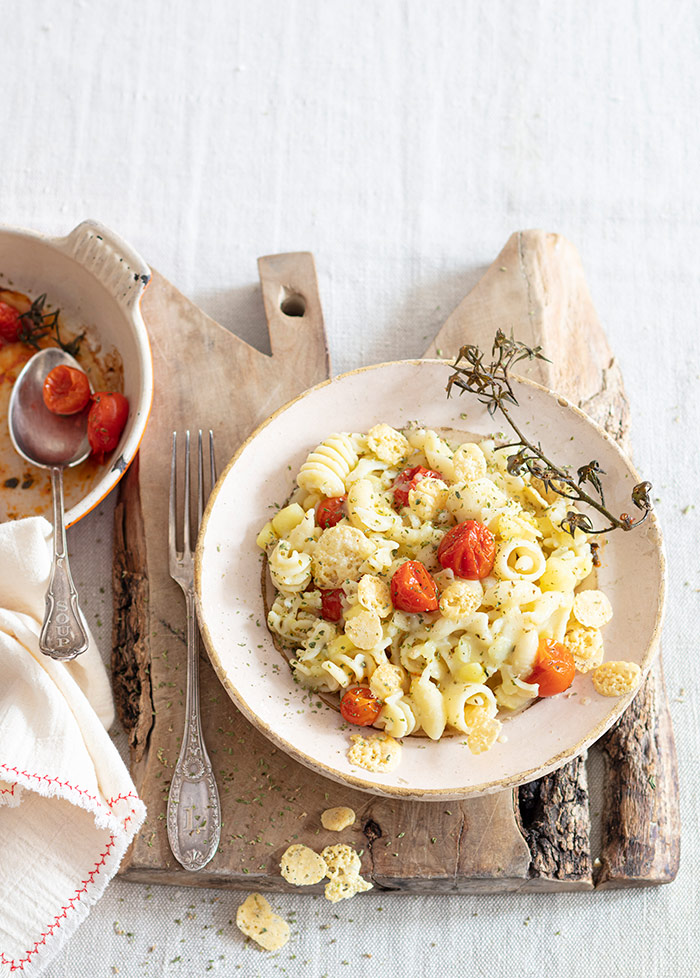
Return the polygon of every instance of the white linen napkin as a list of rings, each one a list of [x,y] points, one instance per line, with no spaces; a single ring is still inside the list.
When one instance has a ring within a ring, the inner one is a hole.
[[[51,526],[41,517],[0,524],[0,977],[18,970],[23,976],[39,975],[82,921],[117,870],[128,845],[145,818],[145,806],[137,795],[129,774],[107,732],[115,716],[109,680],[92,637],[87,651],[71,663],[60,663],[40,653],[38,643],[51,560]]]

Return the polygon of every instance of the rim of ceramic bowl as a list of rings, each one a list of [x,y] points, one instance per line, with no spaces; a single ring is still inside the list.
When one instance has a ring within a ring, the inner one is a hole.
[[[118,483],[135,457],[146,430],[152,407],[154,390],[152,353],[146,327],[141,311],[141,300],[152,276],[150,267],[132,246],[108,227],[93,219],[85,219],[64,236],[54,236],[35,230],[16,226],[0,225],[0,236],[29,239],[72,260],[85,272],[98,282],[116,304],[125,321],[129,323],[139,355],[142,376],[138,404],[129,410],[135,412],[133,424],[120,451],[86,495],[65,513],[67,528],[76,523],[100,504]]]
[[[265,419],[241,444],[220,475],[210,496],[203,516],[195,553],[195,597],[200,630],[210,659],[220,681],[235,704],[249,721],[269,739],[297,761],[334,781],[371,793],[405,800],[442,801],[463,799],[485,795],[509,789],[543,776],[576,758],[607,731],[624,712],[642,687],[655,658],[664,617],[666,596],[666,560],[662,534],[658,519],[652,509],[648,518],[655,528],[659,543],[660,593],[652,633],[644,653],[639,681],[634,690],[614,702],[605,717],[571,747],[557,753],[538,766],[497,780],[451,789],[429,788],[414,788],[383,784],[333,769],[288,741],[259,717],[230,679],[219,655],[202,610],[202,570],[204,546],[209,519],[228,474],[247,447],[258,435],[288,409],[317,391],[351,376],[390,366],[417,366],[423,363],[451,365],[450,361],[437,358],[417,358],[397,361],[387,361],[354,369],[319,383],[287,402]],[[514,380],[554,398],[561,407],[567,408],[593,428],[612,448],[638,483],[641,479],[630,459],[607,432],[569,399],[528,378],[513,374]]]

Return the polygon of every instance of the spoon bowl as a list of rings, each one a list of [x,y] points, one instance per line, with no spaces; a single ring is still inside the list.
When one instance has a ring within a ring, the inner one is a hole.
[[[74,357],[59,348],[50,347],[39,351],[28,361],[15,382],[9,402],[8,421],[10,436],[16,451],[31,464],[50,469],[54,466],[71,467],[85,460],[89,456],[90,448],[87,438],[86,413],[82,412],[74,415],[58,415],[48,410],[43,399],[43,384],[49,372],[57,366],[62,365],[82,369]]]
[[[57,660],[70,660],[85,651],[89,642],[82,615],[79,608],[77,592],[71,576],[67,551],[63,489],[63,469],[83,462],[91,452],[87,436],[87,414],[85,410],[73,415],[57,415],[47,408],[43,399],[43,384],[50,371],[61,364],[82,370],[75,358],[58,348],[45,348],[31,358],[20,373],[13,387],[8,410],[8,423],[11,440],[18,453],[31,464],[50,470],[53,497],[54,549],[51,575],[46,596],[46,611],[38,645],[43,653]]]

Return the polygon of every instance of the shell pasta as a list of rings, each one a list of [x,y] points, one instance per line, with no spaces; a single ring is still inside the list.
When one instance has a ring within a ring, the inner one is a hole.
[[[500,737],[503,720],[541,696],[556,695],[571,683],[575,671],[586,672],[599,666],[603,657],[602,629],[613,613],[606,595],[590,586],[593,558],[589,537],[579,530],[569,533],[560,525],[572,505],[526,475],[515,476],[508,472],[508,458],[516,449],[414,426],[400,431],[382,421],[366,433],[333,433],[307,455],[289,502],[260,531],[256,542],[265,551],[275,595],[266,620],[277,644],[285,649],[295,680],[307,689],[337,695],[343,717],[346,698],[362,686],[364,699],[362,717],[349,722],[375,726],[394,739],[419,734],[435,740],[447,735],[461,736],[474,754],[489,750]],[[562,660],[569,671],[564,686]]]

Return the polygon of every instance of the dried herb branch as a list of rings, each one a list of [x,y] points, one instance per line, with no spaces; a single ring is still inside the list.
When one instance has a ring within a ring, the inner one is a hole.
[[[597,528],[587,514],[569,511],[560,526],[573,536],[577,529],[590,534],[608,533],[615,529],[630,530],[643,523],[651,510],[650,482],[642,482],[632,489],[632,502],[642,515],[635,519],[626,512],[617,517],[606,508],[604,491],[600,476],[605,474],[597,461],[593,460],[578,468],[576,478],[566,470],[556,465],[545,455],[540,443],[533,444],[520,429],[510,414],[509,406],[518,405],[513,389],[509,372],[514,365],[523,360],[547,360],[539,346],[533,348],[506,336],[499,328],[491,352],[492,360],[488,364],[484,353],[475,345],[464,346],[459,352],[447,385],[448,398],[453,388],[475,394],[492,417],[499,410],[517,437],[518,441],[503,447],[519,449],[508,460],[507,470],[513,475],[529,474],[543,483],[544,487],[567,499],[590,506],[609,522]]]
[[[71,341],[65,342],[60,338],[59,319],[59,310],[45,313],[44,309],[47,297],[45,292],[34,300],[28,310],[20,315],[21,327],[18,339],[39,350],[39,340],[50,336],[63,350],[73,356],[77,356],[81,341],[85,334],[81,334]]]

